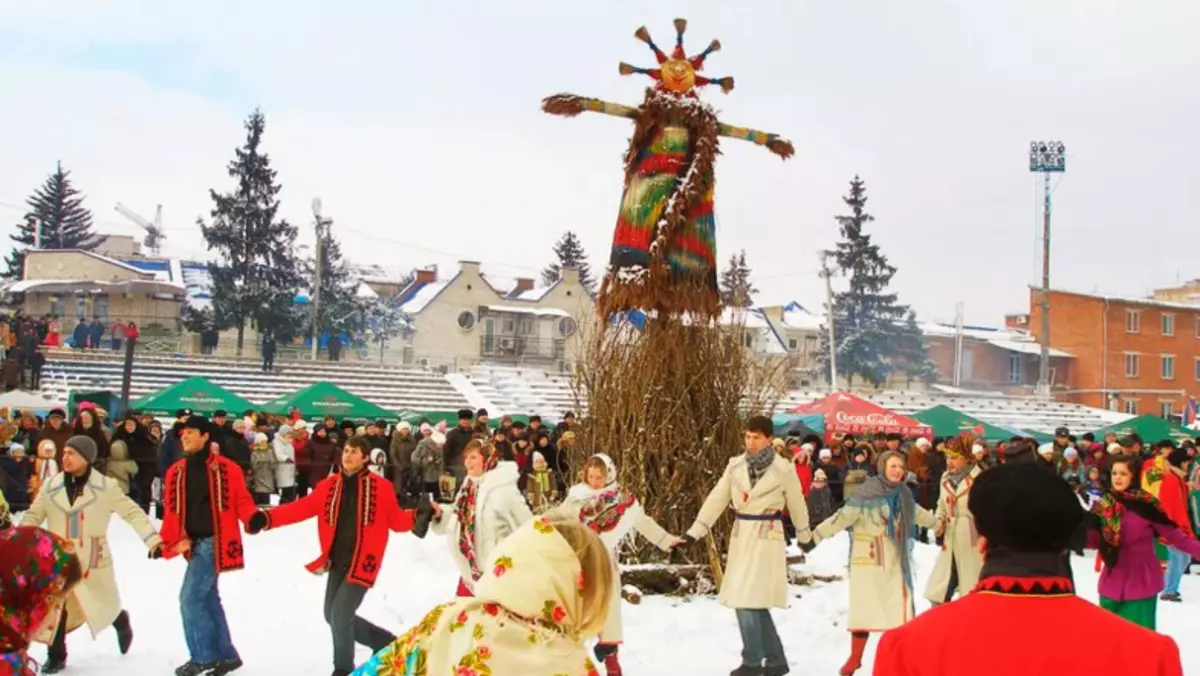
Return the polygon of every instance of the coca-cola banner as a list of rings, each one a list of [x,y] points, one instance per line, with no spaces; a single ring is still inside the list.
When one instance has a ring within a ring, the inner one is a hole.
[[[823,414],[825,419],[825,435],[827,440],[847,434],[891,434],[896,433],[909,437],[932,437],[932,429],[920,421],[888,410],[864,399],[847,393],[835,393],[821,399],[795,408],[788,412],[795,414]]]

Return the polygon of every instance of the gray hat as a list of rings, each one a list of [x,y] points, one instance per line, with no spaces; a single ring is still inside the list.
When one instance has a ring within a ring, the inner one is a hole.
[[[86,461],[90,466],[94,463],[98,452],[97,445],[93,439],[84,435],[76,435],[69,438],[65,445],[73,450]]]

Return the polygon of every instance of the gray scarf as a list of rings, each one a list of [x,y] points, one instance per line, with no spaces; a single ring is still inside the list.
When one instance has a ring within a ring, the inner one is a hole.
[[[752,453],[746,452],[746,461],[750,482],[752,487],[759,481],[766,471],[774,461],[775,453],[774,448],[769,445],[762,450]]]
[[[973,464],[969,464],[961,470],[957,471],[947,470],[945,476],[953,489],[957,489],[963,480],[969,475],[973,468]]]

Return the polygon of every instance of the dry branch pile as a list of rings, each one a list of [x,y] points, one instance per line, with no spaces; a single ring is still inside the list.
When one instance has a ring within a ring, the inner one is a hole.
[[[745,348],[743,327],[684,321],[677,316],[649,317],[642,332],[626,327],[610,327],[587,336],[575,378],[576,400],[587,401],[588,416],[582,427],[580,446],[570,461],[576,470],[591,452],[607,452],[619,467],[621,483],[636,494],[649,514],[671,532],[680,534],[692,523],[708,491],[714,486],[731,457],[743,451],[743,421],[746,414],[770,410],[783,392],[792,364],[787,359],[761,361]],[[715,527],[706,547],[695,547],[683,553],[686,559],[711,565],[714,578],[719,581],[730,529],[728,521]],[[631,561],[661,561],[667,557],[643,542],[636,542],[624,558]]]

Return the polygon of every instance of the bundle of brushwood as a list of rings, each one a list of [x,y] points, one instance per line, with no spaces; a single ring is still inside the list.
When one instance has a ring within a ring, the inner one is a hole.
[[[795,362],[789,357],[763,357],[746,348],[746,329],[743,322],[691,316],[649,314],[640,330],[621,323],[594,328],[583,339],[585,347],[573,380],[578,404],[586,401],[587,415],[581,426],[580,441],[569,457],[573,477],[592,452],[609,453],[618,467],[621,484],[636,495],[650,516],[672,533],[682,534],[693,522],[706,495],[718,481],[731,457],[743,452],[743,429],[746,416],[771,411],[786,389]],[[623,562],[668,562],[672,559],[708,565],[713,582],[719,586],[732,520],[725,516],[705,541],[684,549],[681,556],[671,557],[639,539],[622,551]],[[687,577],[687,567],[678,566],[678,576]]]

